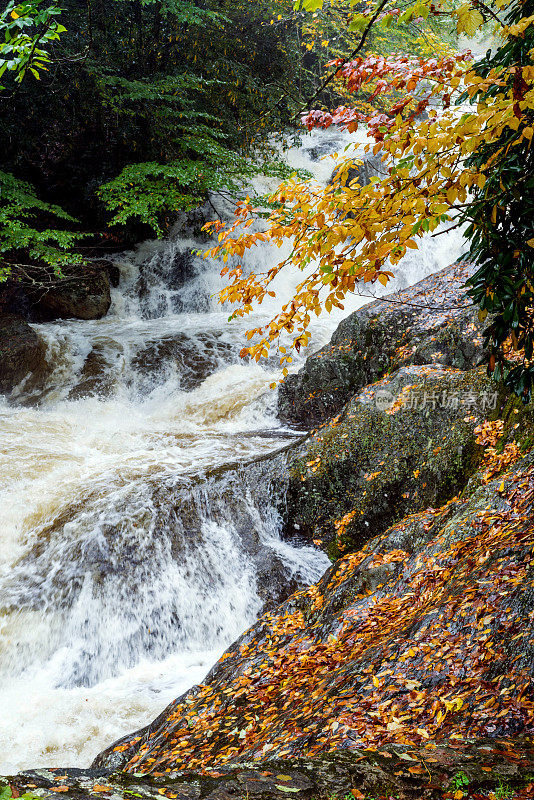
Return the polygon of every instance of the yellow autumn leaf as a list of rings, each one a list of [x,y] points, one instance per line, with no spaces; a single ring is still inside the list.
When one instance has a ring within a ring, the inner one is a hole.
[[[468,4],[465,4],[458,9],[457,14],[458,19],[457,26],[457,33],[464,33],[468,36],[474,36],[475,32],[484,24],[484,19],[481,13],[477,10],[473,8]]]

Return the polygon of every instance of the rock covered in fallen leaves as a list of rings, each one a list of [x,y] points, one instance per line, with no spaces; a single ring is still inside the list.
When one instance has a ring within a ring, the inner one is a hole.
[[[96,760],[95,766],[122,767],[128,774],[161,777],[181,769],[210,771],[265,758],[313,758],[344,750],[355,753],[392,746],[397,754],[405,747],[418,747],[432,764],[444,745],[462,748],[488,737],[514,752],[517,739],[534,735],[534,456],[529,454],[508,465],[507,471],[488,480],[482,472],[470,481],[467,491],[438,509],[431,508],[400,521],[361,549],[337,561],[318,584],[296,594],[277,609],[266,614],[229,649],[203,683],[176,700],[148,727],[119,741]],[[422,775],[428,767],[407,760],[409,774]]]
[[[328,345],[308,358],[305,365],[297,374],[288,376],[279,387],[279,413],[282,418],[303,427],[310,427],[322,422],[339,411],[353,394],[399,366],[413,364],[439,364],[464,370],[475,367],[483,357],[482,324],[478,319],[477,311],[466,298],[464,284],[472,269],[464,262],[448,267],[410,287],[363,307],[342,321]]]
[[[13,796],[28,792],[38,797],[56,798],[60,795],[77,800],[90,797],[129,800],[133,797],[175,800],[229,800],[236,797],[254,800],[285,800],[291,796],[305,800],[327,797],[374,798],[391,798],[454,797],[458,786],[463,786],[462,796],[480,800],[486,800],[494,788],[507,787],[509,798],[534,798],[534,782],[527,777],[534,767],[534,748],[529,740],[503,741],[498,744],[488,739],[473,744],[440,746],[430,752],[425,749],[394,745],[387,746],[380,750],[341,751],[308,759],[300,758],[244,763],[237,766],[228,765],[206,773],[183,771],[161,776],[112,773],[104,769],[85,770],[65,769],[38,770],[24,773],[8,780]]]
[[[477,466],[483,450],[476,443],[475,427],[497,408],[499,398],[496,385],[487,379],[482,368],[466,371],[440,366],[412,366],[401,368],[360,392],[345,407],[343,412],[315,431],[307,441],[306,447],[290,465],[291,478],[287,500],[288,535],[294,531],[304,540],[317,542],[332,556],[358,548],[368,539],[380,533],[407,514],[443,503],[462,489]]]

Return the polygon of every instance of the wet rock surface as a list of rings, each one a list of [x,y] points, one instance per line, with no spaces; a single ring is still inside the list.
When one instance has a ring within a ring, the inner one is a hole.
[[[154,373],[161,369],[161,364],[172,360],[175,364],[174,368],[180,375],[181,389],[189,391],[199,386],[208,375],[212,374],[222,362],[231,360],[232,346],[221,336],[206,333],[192,337],[185,334],[177,334],[159,339],[155,342],[148,342],[144,348],[140,350],[133,360],[135,371],[147,379],[147,384],[152,385],[154,380]]]
[[[390,797],[407,798],[456,797],[459,773],[467,795],[480,799],[505,782],[529,795],[534,769],[534,573],[531,558],[534,546],[534,411],[511,408],[501,449],[482,462],[484,444],[475,442],[479,423],[502,412],[503,398],[476,365],[482,356],[480,323],[462,298],[467,266],[457,265],[403,293],[400,311],[393,296],[347,318],[329,347],[309,359],[303,371],[287,381],[281,395],[282,408],[292,384],[298,398],[309,380],[315,395],[285,413],[307,424],[338,414],[288,452],[290,480],[286,513],[290,535],[317,542],[333,556],[343,554],[316,584],[299,592],[281,561],[255,532],[254,511],[242,491],[243,474],[230,474],[220,493],[221,507],[228,508],[245,557],[256,563],[264,615],[226,651],[204,680],[169,705],[152,723],[112,744],[95,759],[91,770],[36,770],[9,779],[15,796],[28,790],[42,797],[84,797],[185,799],[274,798]],[[192,540],[202,540],[202,496],[192,505],[177,493],[169,505],[169,485],[154,492],[155,524],[166,535],[179,520],[179,531],[168,538],[176,562]],[[285,460],[264,492],[281,491]],[[260,461],[258,475],[248,475],[249,486],[263,486]],[[103,586],[110,576],[101,573],[98,553],[93,564]],[[69,592],[76,583],[65,576],[65,586]],[[410,296],[417,308],[405,309]],[[420,309],[430,297],[432,309]]]
[[[339,411],[355,392],[401,366],[430,364],[447,366],[463,370],[475,367],[483,358],[482,337],[483,326],[478,320],[477,312],[465,297],[464,283],[471,272],[470,265],[459,263],[432,275],[409,288],[363,307],[345,319],[339,326],[328,345],[308,358],[304,367],[295,375],[288,376],[279,388],[279,413],[281,418],[303,427],[313,427]]]
[[[303,539],[319,541],[331,556],[336,557],[340,552],[355,549],[406,515],[446,501],[462,489],[475,468],[482,451],[475,443],[474,428],[497,408],[498,396],[496,385],[487,379],[482,369],[463,371],[445,367],[427,365],[403,367],[357,394],[340,413],[310,436],[302,453],[290,466],[291,478],[287,499],[287,533],[297,531]],[[343,525],[343,518],[356,507],[356,513]]]
[[[107,262],[73,270],[75,274],[63,280],[59,279],[46,287],[38,287],[28,291],[34,318],[41,322],[45,322],[60,319],[74,318],[84,320],[99,319],[106,315],[111,305],[111,299],[110,288],[111,284],[110,275],[114,275],[111,264]]]
[[[308,583],[293,562],[288,562],[269,533],[272,512],[266,498],[277,490],[270,481],[271,458],[245,465],[229,466],[215,475],[147,480],[149,490],[140,494],[135,481],[125,487],[122,502],[113,518],[103,521],[108,499],[97,492],[80,494],[75,505],[57,506],[54,518],[46,520],[33,546],[17,561],[3,587],[0,614],[13,612],[50,614],[59,605],[66,615],[48,630],[49,641],[65,641],[76,637],[81,644],[77,656],[61,674],[62,686],[93,686],[113,673],[118,663],[128,668],[137,665],[140,651],[156,659],[164,659],[171,643],[186,648],[193,629],[200,642],[209,641],[225,623],[225,614],[238,616],[246,603],[249,623],[262,613],[277,606]],[[79,629],[76,608],[89,593],[100,598],[102,608],[112,608],[132,601],[127,587],[144,584],[153,569],[160,575],[155,590],[136,595],[136,612],[119,631],[112,626],[104,647],[93,633],[100,620],[89,614]],[[185,588],[182,594],[167,591],[169,575]],[[72,520],[82,508],[86,511],[75,527]],[[277,458],[281,472],[284,460],[283,454]],[[92,534],[95,529],[100,532],[96,542]]]
[[[505,473],[489,479],[487,472],[476,473],[461,497],[402,520],[359,550],[337,561],[317,584],[292,596],[286,603],[265,615],[226,652],[202,684],[175,701],[150,726],[116,743],[96,760],[95,766],[124,769],[127,773],[165,773],[182,768],[207,769],[268,758],[313,758],[330,753],[343,760],[340,750],[356,751],[365,747],[422,747],[431,755],[449,742],[461,749],[486,736],[496,741],[531,735],[534,730],[534,615],[534,573],[532,569],[534,480],[534,458],[518,456]],[[416,777],[420,767],[407,761]]]
[[[495,742],[488,739],[461,746],[453,743],[431,751],[399,745],[387,747],[375,752],[366,751],[340,752],[310,759],[300,758],[264,761],[225,767],[210,773],[178,772],[164,776],[134,776],[97,769],[88,770],[58,769],[29,771],[9,779],[9,785],[18,793],[29,792],[42,798],[57,798],[59,792],[70,798],[105,797],[115,800],[129,800],[133,797],[150,798],[166,797],[175,800],[229,800],[233,798],[256,798],[260,800],[275,800],[292,796],[306,800],[314,798],[373,797],[392,796],[400,798],[440,797],[449,786],[454,791],[458,774],[465,776],[464,780],[471,790],[489,790],[499,785],[520,788],[528,784],[528,775],[534,767],[534,750],[531,743],[525,740]]]
[[[0,314],[0,394],[10,393],[23,379],[36,380],[46,372],[47,366],[45,355],[46,349],[41,339],[22,317],[12,314]]]
[[[120,278],[119,269],[113,262],[104,259],[82,266],[75,265],[64,269],[64,277],[58,277],[52,274],[39,273],[22,281],[9,280],[0,290],[0,310],[4,309],[8,313],[16,313],[30,322],[47,322],[55,320],[72,318],[84,320],[99,319],[106,315],[110,307],[111,301],[110,288],[118,286]]]
[[[151,339],[147,336],[144,342],[126,351],[114,340],[103,337],[95,341],[92,349],[85,358],[77,383],[70,393],[70,398],[76,399],[97,394],[104,396],[112,395],[120,381],[139,396],[146,395],[173,377],[179,383],[181,391],[190,391],[196,388],[225,361],[231,362],[232,348],[222,335],[207,333],[192,336],[182,333],[175,333]],[[123,364],[128,366],[124,371],[129,375],[129,380],[123,377]]]

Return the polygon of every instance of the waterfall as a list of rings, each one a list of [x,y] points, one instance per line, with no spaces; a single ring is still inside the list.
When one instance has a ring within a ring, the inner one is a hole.
[[[273,455],[296,440],[295,432],[282,428],[276,417],[276,394],[268,385],[279,376],[276,364],[256,365],[239,360],[246,329],[270,317],[279,299],[265,303],[252,319],[228,321],[228,310],[219,307],[214,295],[221,286],[220,265],[194,254],[205,246],[191,227],[177,226],[167,241],[147,242],[115,258],[122,275],[108,315],[100,321],[63,321],[33,326],[46,343],[49,372],[42,386],[21,386],[10,401],[0,399],[0,612],[0,678],[3,718],[0,734],[0,773],[44,766],[87,766],[98,751],[118,737],[151,721],[173,698],[201,680],[224,649],[254,622],[261,610],[301,586],[317,580],[329,563],[324,553],[280,540],[283,455]],[[407,285],[453,262],[462,241],[459,232],[425,241],[419,251],[409,253],[389,290]],[[355,138],[332,131],[311,133],[285,155],[291,165],[309,169],[323,186],[330,179],[336,160],[321,157],[341,149]],[[341,311],[316,321],[313,346],[323,345],[343,316],[369,300],[356,294]],[[264,243],[248,255],[247,267],[260,270],[284,255]],[[290,271],[279,276],[275,287],[279,297],[288,297],[302,275]],[[268,178],[257,180],[256,190],[266,192],[274,184]],[[229,213],[220,200],[212,199],[222,213]]]

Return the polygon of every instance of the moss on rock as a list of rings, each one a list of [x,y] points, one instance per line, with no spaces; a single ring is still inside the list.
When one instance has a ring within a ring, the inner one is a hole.
[[[363,543],[406,515],[431,506],[440,505],[462,490],[478,465],[483,450],[475,443],[474,429],[486,415],[488,406],[497,401],[496,388],[480,370],[462,371],[436,367],[408,367],[397,371],[353,398],[341,414],[319,429],[308,441],[306,450],[291,466],[291,480],[288,496],[288,518],[301,537],[320,541],[331,557],[356,549]],[[343,524],[346,514],[353,516]]]
[[[508,744],[482,740],[461,746],[452,743],[430,752],[424,749],[396,745],[377,750],[340,751],[313,758],[274,759],[231,765],[212,772],[175,772],[166,776],[137,776],[100,770],[54,769],[31,771],[4,782],[16,794],[30,793],[32,797],[56,799],[59,789],[64,797],[73,800],[104,797],[108,800],[159,800],[163,797],[172,800],[286,800],[290,797],[308,800],[340,800],[347,797],[402,799],[440,798],[449,791],[453,796],[460,775],[465,798],[481,790],[487,791],[505,785],[509,788],[508,798],[519,797],[530,769],[534,771],[534,749],[528,740],[517,740],[512,752]]]

